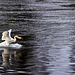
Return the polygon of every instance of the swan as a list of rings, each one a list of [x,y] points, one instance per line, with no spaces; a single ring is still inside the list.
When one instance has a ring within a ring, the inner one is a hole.
[[[16,37],[15,35],[13,39],[11,36],[11,33],[12,29],[11,29],[7,31],[4,31],[2,34],[2,40],[4,40],[4,42],[0,43],[0,47],[14,47],[15,49],[15,47],[19,48],[23,46],[19,44],[18,43],[14,44],[11,43],[18,41],[17,40],[16,38],[20,39],[24,39],[23,38],[16,35]]]

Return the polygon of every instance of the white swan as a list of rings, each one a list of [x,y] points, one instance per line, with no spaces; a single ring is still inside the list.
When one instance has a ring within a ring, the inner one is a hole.
[[[12,29],[11,29],[7,31],[4,31],[2,34],[2,40],[6,40],[4,42],[0,43],[0,47],[14,47],[15,49],[15,47],[19,48],[23,46],[19,44],[18,43],[14,44],[11,43],[16,42],[16,38],[21,39],[22,39],[22,37],[14,36],[14,38],[11,37],[11,33]]]

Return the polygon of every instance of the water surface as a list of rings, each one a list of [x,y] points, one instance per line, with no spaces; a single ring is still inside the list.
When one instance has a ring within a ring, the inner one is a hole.
[[[6,30],[12,29],[12,36],[13,38],[15,34],[16,35],[23,37],[23,40],[17,40],[17,43],[21,44],[24,46],[20,49],[8,49],[0,50],[0,74],[3,75],[75,75],[75,54],[74,56],[75,50],[75,12],[75,7],[74,0],[13,0],[0,0],[0,37],[2,36],[1,33]],[[1,39],[0,42],[2,42]]]

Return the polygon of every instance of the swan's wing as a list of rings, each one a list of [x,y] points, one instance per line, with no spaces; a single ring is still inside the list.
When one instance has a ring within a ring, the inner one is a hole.
[[[9,32],[9,33],[8,37],[9,35],[10,43],[17,41],[15,40],[11,37],[11,33],[12,29],[11,29],[7,31]]]
[[[8,37],[9,39],[9,35],[8,31],[4,31],[2,34],[2,40],[7,40]]]
[[[9,32],[9,38],[12,39],[11,34],[12,29],[11,29],[7,31]]]

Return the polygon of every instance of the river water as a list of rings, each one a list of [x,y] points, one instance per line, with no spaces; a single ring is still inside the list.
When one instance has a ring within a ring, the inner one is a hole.
[[[12,38],[15,34],[16,35],[23,37],[23,40],[17,40],[17,43],[21,44],[24,46],[20,49],[8,49],[0,50],[0,75],[75,75],[75,37],[75,0],[0,0],[0,37],[2,36],[2,32],[7,30],[12,29]],[[2,42],[1,39],[0,42]]]

